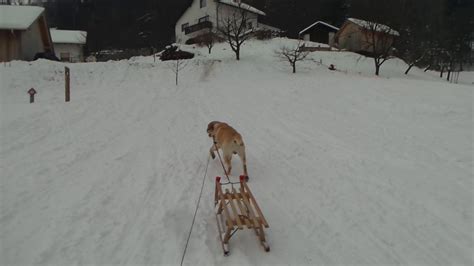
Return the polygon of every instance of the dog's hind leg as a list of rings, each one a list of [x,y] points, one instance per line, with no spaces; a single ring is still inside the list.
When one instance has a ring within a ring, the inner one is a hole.
[[[240,158],[243,166],[244,176],[246,177],[246,181],[248,181],[249,178],[247,170],[246,159],[245,151],[241,151],[243,152],[239,152],[238,155]]]

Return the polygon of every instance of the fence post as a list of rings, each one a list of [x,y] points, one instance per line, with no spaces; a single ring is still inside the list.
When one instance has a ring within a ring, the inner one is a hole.
[[[65,100],[66,102],[70,102],[70,69],[67,67],[65,67]]]

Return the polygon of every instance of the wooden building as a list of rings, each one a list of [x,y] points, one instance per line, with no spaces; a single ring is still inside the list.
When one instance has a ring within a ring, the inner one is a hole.
[[[375,47],[375,52],[381,52],[390,48],[392,45],[396,37],[400,34],[388,26],[382,24],[353,18],[348,18],[335,35],[335,46],[338,48],[364,54],[370,54],[374,53],[374,45]]]
[[[44,8],[35,6],[22,6],[0,5],[0,61],[3,62],[14,60],[24,60],[28,61],[33,60],[38,53],[53,53],[54,50],[48,26],[47,25]]]

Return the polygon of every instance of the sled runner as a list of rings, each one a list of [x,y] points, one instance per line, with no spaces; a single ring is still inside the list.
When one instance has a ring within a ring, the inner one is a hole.
[[[269,226],[262,213],[260,208],[246,183],[244,176],[240,176],[240,186],[239,191],[233,186],[230,188],[224,188],[225,184],[220,183],[220,177],[216,177],[215,200],[215,204],[216,216],[220,239],[225,256],[229,255],[229,240],[238,230],[242,230],[245,228],[254,230],[261,244],[267,253],[270,249],[265,238],[264,227],[268,228]]]

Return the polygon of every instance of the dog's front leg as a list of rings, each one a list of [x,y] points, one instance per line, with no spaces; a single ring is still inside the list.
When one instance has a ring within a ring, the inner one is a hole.
[[[210,154],[212,159],[215,159],[215,155],[214,151],[217,151],[216,146],[215,144],[211,146],[210,150]]]
[[[227,170],[226,174],[229,175],[231,175],[231,171],[232,167],[231,164],[232,154],[230,155],[224,155],[224,161],[227,166]]]

